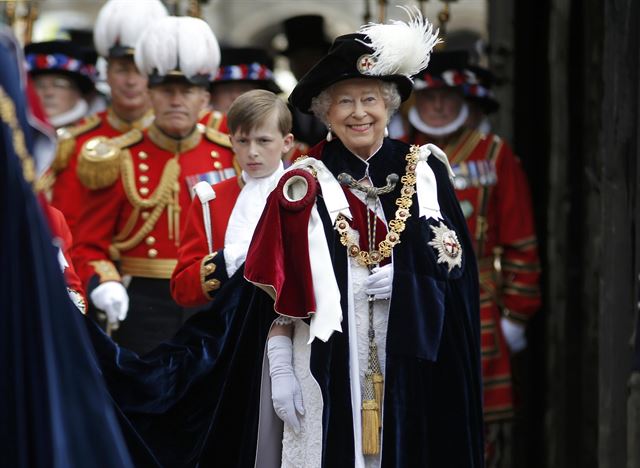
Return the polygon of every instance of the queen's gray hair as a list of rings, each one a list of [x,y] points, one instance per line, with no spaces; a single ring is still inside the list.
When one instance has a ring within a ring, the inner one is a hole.
[[[387,110],[387,124],[393,115],[399,108],[402,101],[396,84],[395,83],[378,80],[383,100]],[[312,98],[310,111],[328,127],[327,115],[332,102],[331,94],[335,85],[335,83],[324,90],[317,96]]]

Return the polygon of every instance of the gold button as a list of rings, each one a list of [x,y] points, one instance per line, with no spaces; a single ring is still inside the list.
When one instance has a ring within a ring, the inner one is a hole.
[[[145,196],[149,194],[149,189],[146,187],[140,187],[139,190],[140,194],[144,196]]]
[[[155,244],[156,240],[153,236],[148,236],[145,240],[146,244],[150,246]]]
[[[215,161],[214,164],[214,168],[216,169],[220,169],[222,168],[222,164],[218,161]]]
[[[158,252],[157,250],[152,248],[148,250],[148,256],[151,258],[155,258],[156,256],[157,258]]]
[[[214,272],[216,268],[216,265],[212,263],[211,263],[204,265],[204,270],[206,275],[208,275]]]
[[[218,152],[214,150],[210,152],[210,154],[213,159],[218,158],[220,157]]]
[[[144,163],[140,163],[138,167],[143,172],[145,172],[149,170],[149,166],[148,165]]]
[[[144,183],[148,183],[149,181],[149,177],[145,175],[142,175],[138,177],[139,182]]]
[[[143,160],[148,158],[148,154],[146,152],[142,151],[141,151],[138,153],[138,157]]]
[[[150,212],[146,211],[143,211],[141,214],[142,219],[146,220],[150,216]]]
[[[206,280],[205,284],[207,291],[211,291],[216,290],[220,287],[220,281],[216,279],[212,279],[207,281]]]

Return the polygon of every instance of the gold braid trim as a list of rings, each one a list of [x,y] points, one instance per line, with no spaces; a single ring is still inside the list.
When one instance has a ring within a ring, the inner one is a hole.
[[[115,241],[123,241],[128,236],[129,236],[134,228],[140,213],[140,208],[135,207],[125,225],[121,232],[117,234],[114,238]]]
[[[48,194],[52,188],[56,180],[56,177],[52,170],[47,170],[36,180],[35,185],[35,193],[43,193]]]
[[[115,266],[111,261],[105,260],[96,260],[88,262],[89,265],[93,267],[95,272],[99,277],[100,284],[107,281],[121,281],[121,277],[117,270]]]
[[[36,172],[33,158],[28,153],[24,135],[16,117],[15,105],[11,98],[5,93],[4,89],[0,86],[0,118],[11,130],[14,150],[20,161],[22,166],[23,176],[26,181],[31,184],[35,184],[35,176]]]
[[[219,111],[213,110],[210,114],[206,126],[215,130],[219,130],[219,128],[222,122],[223,118],[223,114]]]
[[[68,165],[70,159],[75,149],[77,137],[94,129],[100,125],[101,121],[100,117],[96,114],[86,117],[80,124],[61,128],[56,131],[58,140],[58,144],[55,158],[51,166],[54,172],[57,173],[65,169]]]
[[[363,266],[370,266],[378,264],[384,259],[390,257],[394,246],[400,242],[401,233],[404,231],[406,221],[411,215],[409,210],[413,203],[412,197],[415,192],[416,176],[415,172],[417,167],[420,147],[416,145],[412,145],[409,152],[404,159],[407,161],[406,172],[401,178],[403,185],[400,192],[401,196],[394,202],[398,207],[395,214],[395,218],[388,223],[389,230],[384,240],[379,243],[378,250],[362,251],[357,243],[353,240],[349,234],[349,225],[345,216],[339,215],[336,220],[336,229],[340,235],[340,241],[347,249],[348,255],[355,258],[358,263]]]
[[[230,140],[229,135],[208,126],[206,129],[205,135],[208,140],[219,145],[227,148],[231,148],[231,144]]]
[[[69,161],[74,150],[76,145],[76,139],[73,137],[69,137],[67,138],[59,139],[57,143],[57,149],[56,153],[55,158],[51,165],[51,169],[56,173],[58,173],[65,169],[68,165]]]
[[[122,160],[122,178],[124,190],[130,203],[134,206],[134,209],[153,209],[149,217],[139,230],[129,239],[113,243],[110,248],[110,253],[112,257],[119,258],[119,252],[130,250],[137,245],[152,231],[165,208],[175,203],[174,194],[180,172],[180,166],[176,158],[170,160],[166,163],[158,186],[150,198],[144,199],[139,196],[136,189],[133,163],[128,150]],[[117,238],[123,237],[118,234]]]

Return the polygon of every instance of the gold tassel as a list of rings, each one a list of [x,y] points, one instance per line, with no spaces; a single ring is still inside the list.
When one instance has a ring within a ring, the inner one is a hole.
[[[365,376],[365,386],[362,404],[362,451],[364,455],[375,455],[379,454],[380,446],[380,417],[378,404],[373,396],[374,391],[373,384],[372,375],[368,372]]]
[[[362,450],[364,455],[377,455],[379,452],[379,432],[380,434],[379,411],[378,406],[375,400],[364,400],[362,403]]]
[[[378,353],[377,345],[375,341],[372,337],[369,343],[369,371],[371,375],[373,389],[380,413],[382,413],[384,388],[384,379],[381,370]],[[382,425],[382,417],[380,417],[380,425]]]
[[[372,375],[373,384],[375,396],[375,400],[378,406],[379,410],[383,408],[383,377],[381,373],[377,372]],[[382,419],[380,416],[379,420],[380,428],[382,425]]]

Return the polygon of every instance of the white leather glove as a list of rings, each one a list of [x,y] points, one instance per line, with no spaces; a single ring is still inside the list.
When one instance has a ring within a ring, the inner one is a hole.
[[[108,281],[101,284],[92,291],[90,295],[91,300],[95,306],[105,312],[107,316],[108,323],[115,324],[126,319],[129,306],[129,299],[127,291],[121,283],[116,281]]]
[[[527,339],[525,333],[525,325],[516,322],[505,317],[501,317],[500,323],[503,335],[511,352],[516,353],[525,349],[527,345]]]
[[[393,266],[391,263],[381,267],[372,268],[372,274],[367,279],[365,283],[365,290],[366,294],[374,296],[374,299],[389,299],[392,293],[393,273]]]
[[[297,414],[304,415],[304,410],[300,386],[293,372],[292,357],[292,343],[291,338],[284,336],[273,336],[268,341],[267,353],[269,362],[271,380],[272,400],[274,409],[279,418],[292,428],[297,435],[300,430],[300,422]]]

